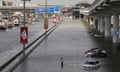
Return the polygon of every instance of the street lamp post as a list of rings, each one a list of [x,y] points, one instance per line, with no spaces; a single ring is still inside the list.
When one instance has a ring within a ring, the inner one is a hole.
[[[23,6],[24,8],[24,23],[23,21],[25,27],[25,9],[26,1],[24,0]]]
[[[27,1],[23,0],[23,4],[24,12],[24,21],[23,24],[25,28],[25,8],[26,2]],[[25,44],[23,44],[23,56],[25,56]]]
[[[26,22],[25,14],[26,10],[25,12],[26,8],[25,10],[26,2],[27,1],[31,1],[29,0],[22,0],[23,2],[24,14],[24,22],[23,23],[24,27],[21,27],[20,33],[21,31],[21,43],[23,43],[23,56],[25,56],[25,45],[28,41],[28,28],[25,26]]]
[[[47,10],[48,12],[47,7],[47,0],[45,0],[45,4],[46,12],[46,19],[47,17]]]

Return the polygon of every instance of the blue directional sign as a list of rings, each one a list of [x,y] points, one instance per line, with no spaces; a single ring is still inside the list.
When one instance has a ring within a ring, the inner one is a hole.
[[[48,13],[54,13],[54,7],[49,7],[48,9]]]
[[[56,13],[60,13],[60,7],[61,6],[57,5],[56,4],[54,12]]]
[[[35,7],[34,12],[38,13],[42,13],[47,11],[46,10],[45,8],[36,8]]]
[[[35,7],[34,12],[39,13],[46,13],[44,12],[53,13],[60,13],[60,7],[61,6],[57,5],[54,7],[49,7],[48,9],[44,8],[36,8]]]

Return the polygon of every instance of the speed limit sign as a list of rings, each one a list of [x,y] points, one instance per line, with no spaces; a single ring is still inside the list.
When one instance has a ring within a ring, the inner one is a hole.
[[[24,44],[28,43],[28,28],[26,27],[21,27],[20,30],[20,43]]]

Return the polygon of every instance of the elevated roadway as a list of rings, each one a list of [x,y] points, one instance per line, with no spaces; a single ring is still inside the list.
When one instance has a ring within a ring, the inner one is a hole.
[[[10,10],[13,11],[23,11],[24,9],[24,7],[22,6],[0,6],[0,12],[9,12]],[[35,8],[45,8],[45,5],[42,5],[38,6],[26,6],[25,9],[27,11],[32,10],[30,11],[34,11]],[[48,7],[54,6],[52,5],[48,5]]]
[[[98,30],[97,31],[104,35],[104,37],[109,38],[111,38],[113,42],[114,43],[118,43],[119,41],[120,36],[119,35],[119,26],[120,28],[119,23],[120,19],[119,21],[120,7],[120,0],[95,0],[89,9],[89,12],[90,20],[89,20],[91,25],[96,26],[94,27]]]

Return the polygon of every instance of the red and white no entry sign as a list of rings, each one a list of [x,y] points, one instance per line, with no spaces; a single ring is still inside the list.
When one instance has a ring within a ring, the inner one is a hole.
[[[20,43],[24,44],[28,43],[28,28],[26,27],[21,27],[20,30]]]
[[[55,15],[53,18],[53,23],[56,24],[57,20]]]

